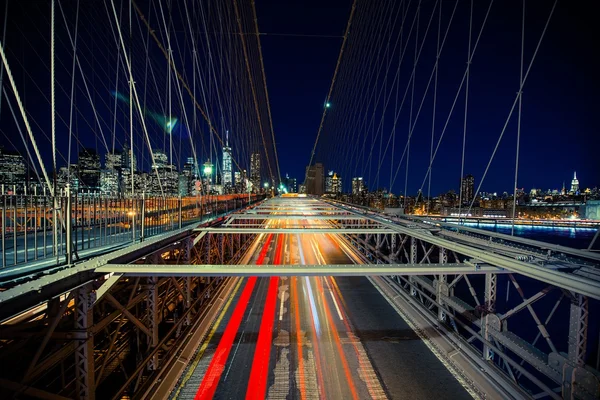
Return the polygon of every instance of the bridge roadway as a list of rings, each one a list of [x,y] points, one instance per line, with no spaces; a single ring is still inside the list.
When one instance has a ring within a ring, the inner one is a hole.
[[[299,399],[327,398],[338,399],[355,399],[359,398],[462,399],[472,398],[467,391],[426,346],[366,277],[312,277],[240,278],[233,297],[215,320],[213,327],[170,396],[179,399],[212,398],[234,399],[248,394],[250,398]],[[242,263],[255,264],[257,269],[262,264],[348,264],[361,262],[360,258],[338,235],[322,234],[278,234],[266,233],[260,235]],[[283,227],[295,221],[270,219],[269,225]],[[325,224],[324,220],[311,220],[313,224]]]

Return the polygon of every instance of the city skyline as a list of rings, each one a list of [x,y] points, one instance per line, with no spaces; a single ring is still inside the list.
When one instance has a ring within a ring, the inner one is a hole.
[[[585,187],[600,186],[592,145],[588,145],[595,129],[594,110],[598,108],[597,99],[588,100],[582,88],[594,89],[598,81],[585,79],[598,65],[595,59],[575,56],[581,49],[589,48],[590,24],[572,22],[589,20],[589,15],[581,8],[562,2],[557,6],[524,91],[520,163],[517,187],[555,188],[564,180],[569,185],[571,171],[577,171]],[[343,0],[334,0],[325,10],[317,0],[282,5],[272,0],[265,0],[256,10],[263,32],[305,32],[308,36],[265,35],[262,39],[265,74],[268,78],[273,120],[273,137],[280,153],[280,171],[287,171],[301,183],[323,111],[323,96],[329,85],[351,4]],[[133,144],[140,169],[150,170],[148,146],[158,147],[172,141],[175,164],[181,171],[194,143],[200,163],[209,158],[220,170],[220,149],[226,140],[226,131],[238,133],[229,145],[244,163],[240,168],[249,170],[250,153],[263,146],[262,137],[266,138],[263,179],[268,178],[267,159],[273,172],[277,170],[268,132],[261,136],[259,126],[237,118],[241,111],[221,109],[215,98],[212,106],[207,103],[212,129],[199,116],[194,119],[192,103],[185,96],[181,105],[176,82],[173,78],[168,92],[163,55],[151,46],[149,57],[156,65],[153,74],[161,79],[143,84],[145,64],[134,65],[140,95],[149,92],[141,113],[148,117],[148,138],[134,109]],[[504,43],[520,40],[520,8],[513,3],[492,9],[489,25],[483,33],[486,42],[481,45],[474,61],[472,73],[476,82],[487,79],[486,71],[495,78],[471,87],[467,130],[465,171],[482,176],[518,79],[518,52]],[[108,149],[130,146],[128,114],[131,104],[128,86],[120,73],[116,82],[91,88],[98,100],[89,107],[81,105],[73,117],[73,130],[69,126],[69,91],[58,92],[57,111],[57,167],[76,160],[78,147],[92,147],[102,154]],[[40,44],[33,52],[31,46],[23,46],[23,55],[8,54],[9,62],[16,65],[33,59],[28,77],[17,78],[18,88],[31,106],[28,110],[45,166],[52,165],[52,151],[49,137],[50,117],[46,106],[47,88],[21,84],[26,78],[48,82],[48,73],[43,67],[49,58],[47,46],[43,46],[44,37],[30,31],[31,45]],[[349,191],[352,177],[362,175],[370,190],[384,187],[396,193],[404,192],[404,171],[392,171],[389,151],[385,157],[346,157],[343,164],[327,158],[343,157],[330,147],[316,153],[315,160],[345,176],[344,190]],[[432,167],[432,195],[454,188],[459,176],[462,121],[449,123],[446,147]],[[514,176],[516,122],[513,118],[481,190],[512,191]],[[421,184],[429,154],[430,127],[419,122],[413,135],[412,150],[407,193],[428,192]],[[10,17],[6,32],[8,51],[19,35],[18,27],[46,17],[47,9],[41,6],[28,10],[16,4],[9,9]],[[538,37],[550,7],[540,1],[529,2],[525,37],[528,57]],[[13,101],[10,97],[3,102],[0,126],[6,148],[14,148],[27,157],[24,147],[17,139],[19,134],[6,104]],[[454,47],[443,54],[444,72],[449,75],[459,72],[464,64],[464,51]],[[457,24],[468,25],[468,6],[459,5],[455,24],[450,31],[448,42],[465,40],[465,31],[453,28]],[[402,112],[399,121],[395,164],[400,160],[410,118]],[[440,114],[436,136],[440,135],[448,105],[453,100],[451,91],[438,96]],[[331,119],[342,113],[343,98],[337,98],[334,90],[327,109]],[[167,129],[152,119],[147,110],[178,120],[173,129]],[[71,82],[70,68],[63,67],[57,73],[57,83],[64,86]],[[480,25],[486,7],[475,5],[475,20]],[[57,50],[59,57],[70,58],[70,48],[63,43]],[[492,35],[502,21],[506,37],[501,41]],[[427,80],[428,68],[424,66],[416,71],[419,82]],[[442,25],[448,22],[453,7],[445,6],[442,13]],[[366,139],[365,152],[380,146],[379,140]],[[382,132],[388,135],[393,116],[383,119]],[[65,150],[70,130],[77,137],[70,151]],[[75,87],[82,99],[88,98],[80,80]],[[430,114],[431,102],[426,98],[421,115]],[[443,84],[453,87],[460,82],[448,78]],[[96,75],[93,69],[86,69],[88,82]],[[507,55],[506,59],[496,57],[492,48]],[[117,63],[101,61],[113,65],[107,76],[116,72]],[[342,149],[340,141],[332,137],[327,140]],[[289,79],[291,75],[302,73],[304,80]],[[551,82],[551,96],[547,95],[546,82]],[[401,95],[407,86],[403,83],[398,89]],[[65,18],[75,18],[67,8]],[[105,28],[106,37],[111,37],[111,29]],[[568,153],[563,153],[562,144],[568,145]],[[193,73],[187,69],[188,84]],[[427,45],[434,45],[431,33]],[[411,75],[400,69],[402,77]],[[457,103],[464,103],[462,93]],[[370,130],[365,127],[357,135]],[[310,17],[311,24],[302,23]]]

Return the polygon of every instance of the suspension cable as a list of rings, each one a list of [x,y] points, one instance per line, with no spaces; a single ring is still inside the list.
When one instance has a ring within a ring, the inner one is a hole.
[[[521,95],[522,90],[525,84],[530,72],[548,27],[556,7],[558,0],[555,0],[540,37],[537,44],[531,60],[529,64],[526,72],[522,80],[518,91],[509,113],[505,121],[505,123],[497,141],[496,145],[491,155],[481,180],[476,192],[479,192],[499,146],[514,111]],[[474,203],[475,197],[471,202],[467,214],[470,211]]]
[[[473,0],[470,0],[469,34],[468,45],[468,52],[466,72],[465,95],[464,115],[463,126],[462,154],[461,159],[460,185],[459,192],[459,209],[458,213],[460,222],[461,215],[463,194],[463,180],[466,143],[468,108],[469,87],[470,77],[471,55],[472,26],[473,14]],[[471,194],[475,197],[476,197],[476,194]]]
[[[262,50],[258,25],[258,21],[255,4],[255,0],[252,0],[251,3],[253,15],[256,34],[256,38],[258,46],[258,51],[261,69],[264,88],[266,98],[266,102],[270,126],[272,139],[272,143],[275,156],[275,160],[277,168],[277,175],[280,184],[281,180],[281,176],[279,163],[277,150],[273,126],[271,110],[269,97],[267,88],[266,75],[264,66],[264,62],[262,54]]]
[[[357,0],[354,0],[352,6],[348,20],[342,43],[338,57],[332,80],[326,99],[320,123],[314,145],[311,154],[308,166],[311,167],[316,150],[316,149],[323,126],[328,107],[326,105],[330,102],[331,94],[332,94],[336,79],[341,62],[344,50],[347,40],[349,32],[353,17],[355,13],[356,6]],[[308,167],[305,173],[305,185],[308,174]]]
[[[241,39],[246,68],[254,102],[255,110],[257,115],[259,130],[261,134],[263,145],[265,150],[265,154],[271,180],[273,183],[274,178],[269,159],[269,153],[264,136],[263,126],[260,114],[256,92],[252,76],[248,57],[246,43],[243,32],[239,10],[237,3],[237,0],[233,0],[234,8],[238,26],[240,38]]]
[[[37,146],[37,143],[34,136],[17,88],[5,54],[3,43],[0,43],[0,56],[1,58],[14,94],[22,117],[31,142],[34,148],[38,162],[42,170],[46,183],[49,188],[51,196],[54,196],[55,189],[50,180],[43,163],[41,155]]]
[[[514,229],[517,194],[517,184],[519,164],[520,137],[521,131],[522,102],[522,88],[519,91],[518,117],[517,128],[516,155],[515,164],[514,190],[513,197],[512,219],[511,226],[511,235],[514,236]],[[522,23],[521,48],[520,71],[520,86],[522,87],[523,82],[523,74],[524,52],[525,19],[525,0],[523,0]]]

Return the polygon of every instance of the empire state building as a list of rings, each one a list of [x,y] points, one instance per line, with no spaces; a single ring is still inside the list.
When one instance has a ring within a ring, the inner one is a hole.
[[[579,182],[576,176],[576,172],[574,172],[574,176],[572,180],[571,185],[570,193],[574,194],[578,194],[580,190],[579,187]]]

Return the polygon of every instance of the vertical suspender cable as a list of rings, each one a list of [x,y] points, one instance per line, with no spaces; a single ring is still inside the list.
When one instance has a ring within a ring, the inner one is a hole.
[[[50,66],[51,78],[51,132],[52,150],[53,172],[53,184],[56,188],[57,175],[56,154],[56,124],[55,111],[56,113],[55,104],[55,0],[52,0],[51,7],[51,38],[50,42],[51,48],[50,50],[51,54]]]
[[[433,101],[432,122],[431,142],[430,153],[430,166],[433,158],[433,154],[435,131],[436,112],[437,100],[438,72],[439,68],[440,46],[441,21],[442,17],[442,0],[440,0],[439,9],[438,24],[438,28],[437,43],[435,68],[434,87]],[[431,183],[432,177],[430,171],[428,178],[428,189],[427,214],[431,213],[430,212],[431,192]]]
[[[74,100],[75,74],[75,69],[77,57],[76,55],[76,51],[78,32],[79,1],[77,1],[76,12],[75,29],[73,45],[72,79],[71,86],[70,105],[69,128],[68,148],[67,157],[68,181],[70,183],[71,169],[71,158],[72,136],[73,133],[72,130]],[[117,99],[115,97],[115,113],[116,111],[116,103]],[[114,151],[114,139],[113,141],[113,153]],[[114,134],[114,128],[113,130],[113,136]]]
[[[6,29],[7,25],[8,7],[8,0],[6,0],[5,7],[5,14],[3,30],[3,34],[1,43],[4,44],[6,43]],[[0,64],[0,89],[3,88],[4,66],[4,64]],[[1,112],[2,96],[0,92],[0,94],[0,115],[1,117]],[[8,102],[8,96],[7,98],[7,104]],[[6,92],[4,91],[4,92],[6,96]],[[4,194],[5,193],[0,193],[0,194]],[[16,123],[16,118],[15,121]]]
[[[234,0],[233,3],[242,46],[246,68],[254,102],[255,109],[257,116],[258,124],[263,144],[270,178],[273,183],[275,181],[271,166],[271,163],[269,159],[269,151],[264,136],[264,132],[255,88],[250,68],[249,59],[244,33],[242,27],[239,9],[237,4],[237,0]],[[256,189],[260,191],[260,188]]]
[[[531,59],[526,70],[516,96],[511,107],[494,149],[491,155],[483,175],[476,192],[479,192],[485,178],[497,151],[506,129],[519,100],[521,92],[526,82],[536,57],[542,43],[548,27],[557,5],[558,0],[555,0],[536,46]],[[469,212],[473,205],[474,198],[469,207]]]
[[[462,154],[461,165],[460,180],[459,203],[459,207],[458,216],[460,222],[461,218],[462,203],[464,194],[463,187],[464,162],[465,158],[466,138],[467,127],[468,109],[469,81],[470,74],[471,56],[472,21],[473,17],[473,0],[471,0],[470,3],[469,37],[468,44],[468,54],[465,83],[465,97],[464,118],[463,131]],[[473,197],[475,198],[477,194],[473,193]]]
[[[261,68],[266,101],[267,108],[272,138],[272,142],[273,148],[275,155],[275,160],[277,168],[277,177],[279,180],[279,184],[281,181],[281,176],[276,145],[273,126],[270,105],[269,97],[267,89],[266,77],[263,58],[258,26],[255,2],[256,1],[252,0],[251,3],[252,8],[255,27],[256,36],[258,47],[258,51]]]
[[[51,196],[54,196],[54,187],[51,182],[43,163],[39,150],[25,111],[13,77],[5,54],[3,45],[0,43],[0,56],[1,58],[14,94],[30,140],[36,154],[37,159],[43,173],[46,184],[50,191]]]
[[[516,208],[517,192],[517,185],[519,161],[520,140],[521,126],[522,104],[522,96],[523,74],[524,53],[525,15],[525,0],[523,0],[522,23],[521,48],[520,73],[520,86],[519,93],[518,114],[517,135],[516,150],[515,171],[514,184],[513,203],[512,214],[511,235],[515,236],[514,235],[514,228]]]
[[[130,105],[129,109],[130,131],[130,163],[131,185],[131,195],[133,198],[135,191],[135,178],[134,151],[133,128],[133,82],[132,69],[130,65],[129,70],[129,91]],[[129,58],[131,59],[132,31],[132,5],[130,0],[129,4]]]
[[[353,17],[355,12],[357,0],[354,0],[349,17],[343,39],[339,54],[331,84],[326,98],[325,105],[329,103],[330,99],[338,72],[341,61],[349,32]],[[327,111],[328,107],[323,107],[323,112],[317,134],[315,142],[312,150],[311,155],[308,166],[312,165],[313,160],[316,150],[319,139],[323,126],[324,121]],[[307,167],[305,174],[305,185],[307,179],[308,171]]]
[[[417,14],[416,21],[415,48],[413,70],[412,76],[411,99],[409,118],[409,133],[407,143],[407,157],[406,164],[405,183],[403,203],[403,208],[406,212],[407,199],[408,195],[408,180],[410,152],[410,148],[411,138],[413,130],[413,117],[414,95],[416,76],[416,68],[418,57],[419,52],[418,39],[419,19],[420,13],[420,2],[416,12]]]

